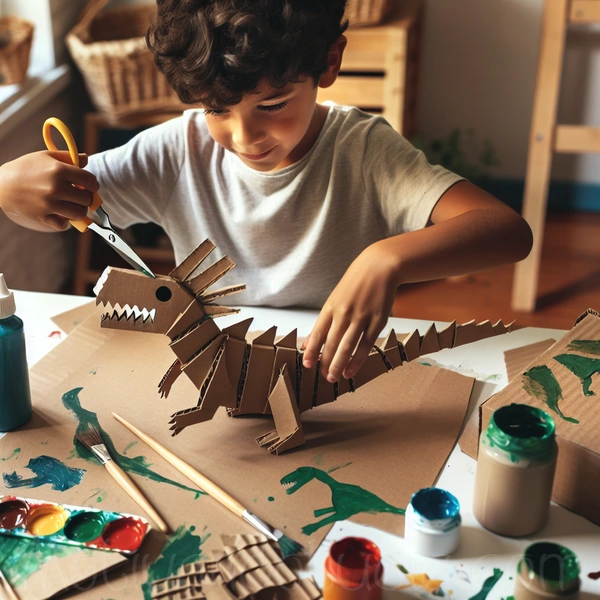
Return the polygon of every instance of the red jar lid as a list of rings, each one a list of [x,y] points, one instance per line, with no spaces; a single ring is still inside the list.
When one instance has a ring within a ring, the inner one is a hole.
[[[350,583],[359,584],[378,578],[381,570],[381,552],[377,545],[371,541],[364,538],[348,537],[333,544],[326,562],[326,571],[334,579]]]

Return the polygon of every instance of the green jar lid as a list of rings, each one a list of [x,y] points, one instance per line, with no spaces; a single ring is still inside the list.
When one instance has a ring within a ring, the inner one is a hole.
[[[526,548],[523,556],[522,563],[532,579],[536,575],[543,587],[557,589],[571,586],[579,579],[580,567],[577,555],[572,551],[564,546],[550,542],[537,542]]]
[[[485,433],[489,446],[503,450],[512,456],[542,461],[547,461],[551,459],[554,451],[555,423],[552,417],[540,409],[527,405],[514,403],[498,409],[493,413]]]

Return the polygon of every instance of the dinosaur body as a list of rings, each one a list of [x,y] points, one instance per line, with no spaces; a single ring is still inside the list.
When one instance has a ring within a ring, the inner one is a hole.
[[[332,506],[314,511],[314,517],[329,515],[318,522],[302,527],[303,534],[310,535],[322,527],[338,521],[347,519],[356,514],[364,512],[373,513],[387,512],[401,515],[405,515],[405,509],[395,507],[389,504],[374,494],[356,485],[338,482],[326,472],[320,469],[312,467],[301,467],[281,479],[281,485],[293,485],[286,490],[286,494],[292,494],[314,479],[318,480],[328,486],[331,490]]]
[[[336,400],[338,396],[347,393],[419,356],[507,332],[509,328],[500,321],[493,326],[489,321],[459,325],[454,322],[438,332],[433,324],[422,337],[416,329],[400,342],[392,329],[381,347],[375,346],[354,378],[331,384],[319,374],[319,365],[309,370],[302,366],[302,352],[297,349],[296,329],[277,341],[275,326],[249,342],[245,338],[253,319],[248,319],[221,330],[215,322],[215,317],[235,313],[239,310],[216,304],[216,300],[245,289],[243,284],[209,292],[208,288],[236,265],[226,256],[198,274],[197,269],[216,246],[207,239],[169,275],[151,278],[132,270],[108,268],[96,286],[97,303],[107,307],[101,322],[103,327],[167,334],[176,359],[158,385],[161,396],[167,396],[176,379],[184,373],[200,391],[197,405],[172,414],[171,428],[174,436],[190,425],[210,420],[221,406],[226,407],[231,416],[246,414],[273,414],[275,429],[258,438],[257,442],[275,455],[305,443],[299,415],[305,411]]]

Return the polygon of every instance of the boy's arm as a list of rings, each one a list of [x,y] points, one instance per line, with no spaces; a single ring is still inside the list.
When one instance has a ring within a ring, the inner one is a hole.
[[[305,342],[304,366],[309,367],[315,365],[322,348],[321,373],[330,381],[337,381],[342,375],[348,379],[356,373],[365,360],[389,316],[397,288],[400,284],[431,280],[465,274],[523,260],[531,249],[532,235],[528,224],[513,210],[469,182],[461,181],[447,190],[437,203],[431,214],[431,225],[423,229],[391,237],[372,244],[361,253],[350,266],[324,305],[315,325]]]

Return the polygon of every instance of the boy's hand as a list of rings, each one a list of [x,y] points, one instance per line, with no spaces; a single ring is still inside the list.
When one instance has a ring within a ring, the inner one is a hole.
[[[0,206],[10,219],[28,228],[45,231],[55,230],[61,231],[69,228],[68,220],[78,220],[84,217],[91,202],[93,193],[98,191],[99,185],[93,174],[79,167],[72,166],[68,151],[43,151],[25,155],[0,166]],[[80,165],[84,167],[87,163],[87,156],[80,153]]]
[[[323,347],[320,366],[321,373],[329,382],[336,382],[342,374],[345,378],[353,377],[366,359],[378,336],[388,320],[398,284],[397,279],[398,265],[397,257],[385,250],[385,244],[377,242],[364,250],[353,262],[327,300],[312,330],[303,345],[305,349],[303,364],[308,368],[314,366]]]

